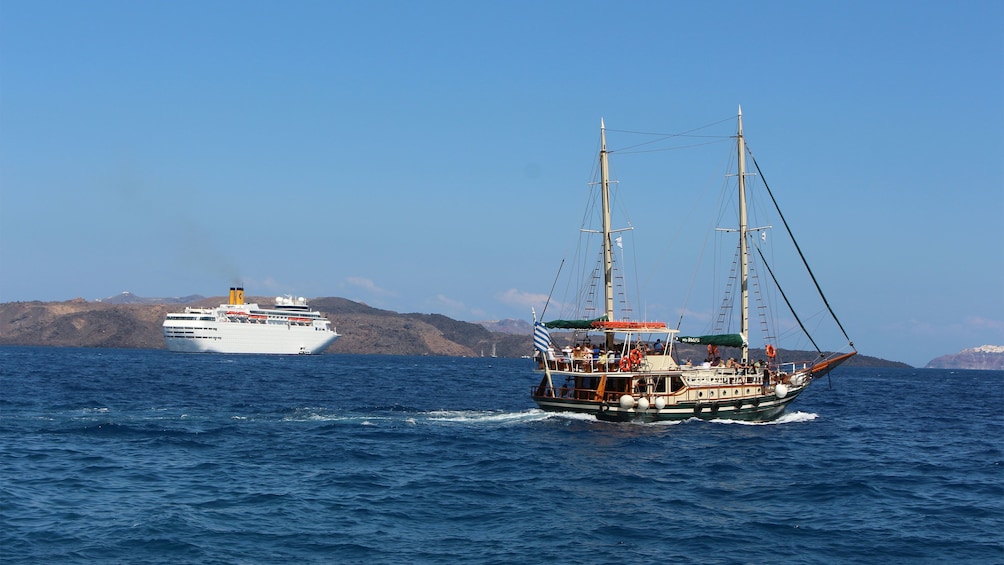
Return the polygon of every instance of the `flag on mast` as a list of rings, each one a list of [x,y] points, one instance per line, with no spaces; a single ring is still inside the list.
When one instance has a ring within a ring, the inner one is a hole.
[[[551,341],[549,333],[543,323],[535,321],[534,328],[533,341],[535,349],[545,353],[547,352],[551,345]]]

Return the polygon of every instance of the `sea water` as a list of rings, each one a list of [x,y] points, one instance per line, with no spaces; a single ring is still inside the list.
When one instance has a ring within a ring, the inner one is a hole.
[[[775,423],[751,424],[696,420],[653,424],[604,423],[585,416],[545,413],[535,408],[528,394],[537,380],[527,360],[507,359],[333,355],[289,357],[174,354],[163,351],[0,347],[0,562],[9,563],[826,563],[1004,562],[1004,372],[844,368],[812,385]]]

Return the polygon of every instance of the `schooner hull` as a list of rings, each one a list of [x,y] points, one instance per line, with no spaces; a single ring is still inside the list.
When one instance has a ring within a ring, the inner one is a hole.
[[[662,408],[651,406],[646,409],[636,407],[625,409],[616,403],[574,399],[534,396],[533,399],[540,409],[553,412],[569,412],[593,415],[599,420],[619,422],[636,421],[648,422],[667,421],[679,421],[694,418],[709,420],[721,419],[760,422],[770,421],[779,417],[787,407],[805,388],[789,391],[782,399],[773,394],[751,398],[733,400],[704,402],[683,402]]]
[[[738,405],[738,401],[732,402],[695,404],[691,406],[682,405],[671,408],[640,410],[636,408],[623,410],[618,406],[609,406],[596,414],[597,419],[608,421],[640,421],[644,422],[677,421],[695,418],[706,420],[733,420],[757,422],[771,421],[780,416],[795,396],[790,396],[783,399],[774,398],[758,403],[755,407],[752,400],[749,404]]]

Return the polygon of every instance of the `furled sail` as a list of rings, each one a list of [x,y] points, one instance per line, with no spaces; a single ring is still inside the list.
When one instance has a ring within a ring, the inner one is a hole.
[[[739,334],[715,334],[717,335],[694,336],[682,336],[677,339],[682,343],[702,345],[712,345],[728,347],[741,347],[743,344],[743,337]]]
[[[558,329],[593,329],[593,322],[602,321],[606,321],[606,316],[602,316],[598,318],[586,320],[554,320],[543,323],[547,328]]]

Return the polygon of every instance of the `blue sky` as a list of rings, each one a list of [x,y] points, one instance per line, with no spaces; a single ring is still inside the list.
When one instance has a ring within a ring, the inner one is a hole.
[[[936,356],[1004,339],[1004,2],[983,2],[437,2],[68,2],[0,2],[0,301],[96,299],[127,291],[143,296],[221,295],[237,279],[254,295],[341,296],[395,311],[440,313],[462,320],[526,318],[549,292],[558,264],[574,243],[594,162],[600,117],[611,130],[676,132],[732,118],[742,104],[747,138],[833,306],[861,353],[922,365]],[[635,210],[630,220],[661,264],[641,274],[648,318],[675,318],[692,274],[688,253],[659,248],[661,230],[693,207],[688,195],[721,171],[703,159],[655,153],[615,159],[614,171]]]

